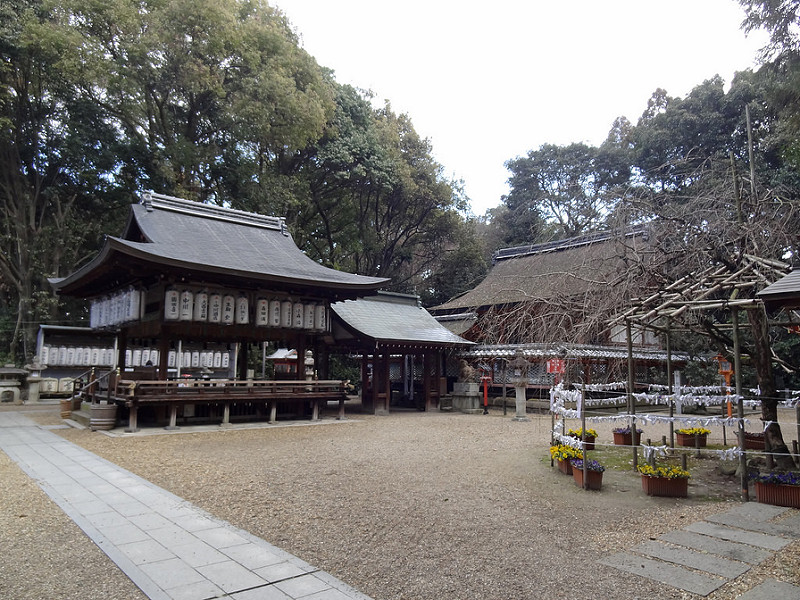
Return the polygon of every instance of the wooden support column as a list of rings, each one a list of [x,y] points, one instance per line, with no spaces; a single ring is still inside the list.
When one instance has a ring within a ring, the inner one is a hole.
[[[270,409],[269,423],[276,423],[277,407],[277,403],[275,399],[269,401],[269,411]]]
[[[168,378],[168,358],[171,339],[164,335],[162,330],[161,336],[159,339],[159,359],[157,379],[165,382]]]
[[[221,425],[222,427],[226,427],[230,425],[230,402],[225,402],[223,410],[223,417]]]
[[[173,403],[170,407],[170,424],[164,429],[171,430],[176,430],[180,428],[177,425],[177,417],[178,405]]]
[[[390,373],[390,352],[388,348],[385,348],[383,356],[383,387],[385,396],[384,405],[384,409],[387,414],[390,412],[391,388]]]
[[[117,367],[122,373],[127,365],[125,363],[125,358],[127,349],[128,339],[128,332],[126,328],[120,330],[117,338],[118,340],[118,346]]]
[[[433,396],[431,372],[433,368],[432,361],[433,356],[427,351],[423,356],[423,386],[424,406],[426,411],[430,410],[433,400]]]
[[[138,405],[132,404],[129,409],[129,424],[125,431],[129,433],[134,433],[138,431]]]
[[[312,399],[312,411],[311,420],[314,421],[319,420],[319,400],[314,399],[313,401]]]
[[[248,354],[249,344],[245,342],[239,344],[239,353],[237,366],[238,368],[237,378],[241,380],[246,380],[247,376]]]

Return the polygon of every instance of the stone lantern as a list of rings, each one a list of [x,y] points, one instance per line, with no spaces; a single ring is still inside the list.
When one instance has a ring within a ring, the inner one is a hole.
[[[526,412],[526,392],[528,380],[528,372],[529,363],[523,356],[522,349],[517,349],[515,353],[515,357],[510,363],[514,373],[513,380],[515,391],[516,414],[513,421],[529,421]]]

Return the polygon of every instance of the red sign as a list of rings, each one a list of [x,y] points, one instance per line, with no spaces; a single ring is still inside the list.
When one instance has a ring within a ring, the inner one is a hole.
[[[565,373],[565,361],[562,359],[549,359],[546,364],[547,373]]]

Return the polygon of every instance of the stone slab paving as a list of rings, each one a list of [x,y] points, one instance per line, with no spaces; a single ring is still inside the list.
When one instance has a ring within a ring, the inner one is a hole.
[[[684,530],[678,530],[662,534],[658,539],[663,541],[717,555],[722,557],[754,565],[762,563],[773,554],[766,550],[739,543],[726,541]]]
[[[800,600],[800,588],[793,585],[775,580],[768,580],[745,593],[739,596],[739,600]]]
[[[48,431],[21,414],[3,411],[0,415],[0,448],[28,474],[48,495],[118,566],[151,600],[200,600],[214,598],[229,598],[233,600],[289,600],[303,598],[318,600],[371,600],[343,582],[253,535],[213,516],[184,500]]]
[[[696,594],[706,596],[726,583],[727,579],[714,577],[700,573],[664,562],[650,559],[629,553],[617,553],[600,560],[600,563],[663,583]]]
[[[647,541],[631,549],[636,553],[694,569],[729,579],[733,579],[745,573],[751,568],[749,564],[678,546],[669,545],[656,541]]]
[[[723,513],[711,516],[700,522],[693,523],[681,530],[665,533],[656,540],[647,541],[626,552],[616,553],[598,562],[696,594],[706,596],[726,583],[742,575],[800,537],[800,513],[791,509],[755,503],[742,503]],[[800,587],[774,580],[767,580],[740,597],[746,600],[800,600]]]

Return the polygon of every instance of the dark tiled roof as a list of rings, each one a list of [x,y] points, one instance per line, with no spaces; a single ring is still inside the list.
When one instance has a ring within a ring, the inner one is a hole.
[[[432,309],[437,312],[474,309],[479,307],[574,296],[609,285],[628,276],[629,265],[625,261],[626,254],[632,254],[634,248],[642,248],[646,242],[646,237],[640,231],[622,236],[605,233],[546,244],[513,248],[501,250],[496,256],[494,265],[485,279],[473,289],[458,297]]]
[[[788,274],[757,293],[757,296],[766,303],[773,306],[800,306],[800,269],[795,268]]]
[[[380,343],[404,343],[437,346],[468,346],[472,343],[454,334],[444,327],[418,304],[416,297],[399,294],[381,293],[376,296],[333,303],[331,307],[336,316],[361,339],[365,338]]]
[[[134,257],[152,263],[271,282],[339,289],[345,288],[372,293],[389,280],[351,274],[324,267],[307,256],[296,246],[285,227],[283,219],[217,207],[154,194],[146,194],[141,204],[133,205],[123,237],[110,237],[100,254],[94,261],[66,278],[53,282],[57,289],[76,283],[105,260],[112,252]]]

